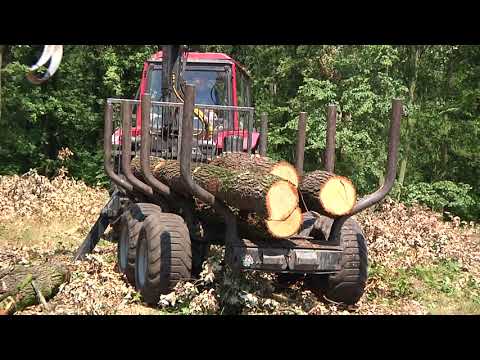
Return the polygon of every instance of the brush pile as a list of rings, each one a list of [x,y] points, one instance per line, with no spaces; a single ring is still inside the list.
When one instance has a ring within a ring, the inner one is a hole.
[[[81,224],[92,224],[98,216],[98,204],[105,204],[108,199],[108,192],[103,189],[89,187],[83,182],[69,178],[63,168],[56,177],[51,180],[44,176],[39,175],[34,169],[23,175],[0,176],[0,222],[22,219],[36,218],[48,222],[60,217],[74,217],[80,220]]]

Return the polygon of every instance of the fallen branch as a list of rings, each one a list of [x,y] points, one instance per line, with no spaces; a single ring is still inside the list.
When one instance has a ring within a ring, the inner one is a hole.
[[[38,299],[44,308],[44,309],[48,311],[49,309],[48,305],[40,289],[34,280],[33,281],[32,279],[31,284],[35,291]]]

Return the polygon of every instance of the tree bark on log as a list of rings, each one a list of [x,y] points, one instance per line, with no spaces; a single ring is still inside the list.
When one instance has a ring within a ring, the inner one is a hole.
[[[132,171],[135,176],[139,179],[143,181],[145,180],[142,172],[141,169],[140,156],[136,156],[132,159],[131,163]],[[153,156],[150,156],[150,167],[152,172],[155,172],[154,171],[157,166],[162,166],[165,164],[166,160],[162,158]]]
[[[349,214],[356,202],[356,190],[352,182],[345,177],[333,174],[325,171],[317,170],[304,175],[300,184],[300,191],[307,209],[305,210],[312,210],[327,216],[334,218]]]
[[[34,281],[37,288],[46,300],[50,299],[56,295],[61,284],[68,280],[69,273],[67,269],[49,264],[43,264],[29,267],[18,265],[0,274],[0,310],[12,315],[15,311],[20,311],[31,305],[39,304],[39,298],[31,281]]]
[[[281,221],[289,218],[298,206],[299,198],[296,187],[291,183],[271,174],[261,174],[246,170],[236,171],[208,164],[201,164],[192,168],[192,175],[195,182],[231,207],[247,211],[255,212],[258,216],[267,220]],[[188,190],[181,176],[179,162],[175,160],[159,161],[150,165],[153,175],[160,181],[169,186],[176,192],[180,194],[188,194]],[[140,174],[139,161],[135,160],[131,163],[135,175]]]
[[[251,155],[246,153],[227,153],[216,158],[209,163],[212,165],[219,166],[233,170],[245,170],[257,172],[265,174],[273,174],[290,182],[298,188],[299,183],[299,176],[294,166],[285,161],[280,161],[278,162],[270,158],[254,154]]]

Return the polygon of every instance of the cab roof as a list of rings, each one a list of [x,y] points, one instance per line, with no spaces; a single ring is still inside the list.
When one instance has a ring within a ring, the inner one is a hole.
[[[229,56],[223,53],[213,53],[209,52],[205,53],[195,52],[188,52],[187,61],[204,60],[225,60],[232,63],[237,62]],[[162,51],[160,51],[154,54],[153,54],[149,61],[158,61],[162,60],[163,54],[162,56]]]
[[[196,62],[196,61],[201,62],[206,62],[210,61],[217,62],[217,61],[224,62],[232,64],[236,64],[250,79],[251,76],[247,69],[240,63],[224,53],[202,52],[188,52],[187,61]],[[149,61],[162,61],[163,55],[161,50],[150,57]]]

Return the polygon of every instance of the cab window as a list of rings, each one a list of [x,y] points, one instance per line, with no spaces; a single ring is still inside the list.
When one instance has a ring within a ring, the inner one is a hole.
[[[196,104],[215,105],[226,105],[228,104],[226,76],[224,72],[207,69],[197,70],[191,70],[187,68],[187,70],[184,76],[186,82],[189,84],[195,85],[196,91]]]
[[[196,66],[193,68],[188,65],[184,77],[186,83],[195,85],[196,89],[196,103],[210,105],[228,105],[228,90],[226,73],[224,72],[208,66]],[[162,73],[161,66],[154,66],[149,70],[147,84],[148,91],[151,95],[153,101],[160,101],[162,94]]]

